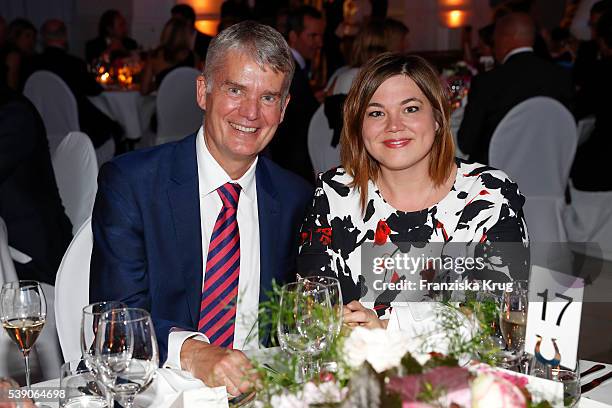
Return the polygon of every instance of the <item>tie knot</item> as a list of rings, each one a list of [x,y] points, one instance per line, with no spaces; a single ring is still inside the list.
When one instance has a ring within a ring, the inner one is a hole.
[[[230,208],[237,209],[241,188],[239,184],[229,182],[216,189],[222,201],[224,208]]]

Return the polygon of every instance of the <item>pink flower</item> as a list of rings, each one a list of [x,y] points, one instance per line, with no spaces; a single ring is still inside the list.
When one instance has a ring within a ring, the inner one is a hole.
[[[486,408],[494,406],[501,408],[522,408],[526,407],[526,401],[525,397],[519,388],[512,383],[500,376],[489,374],[480,374],[472,383],[471,389],[472,391],[472,408]]]

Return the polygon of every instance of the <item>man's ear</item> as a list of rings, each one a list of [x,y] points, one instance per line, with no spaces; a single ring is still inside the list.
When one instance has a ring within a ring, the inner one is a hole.
[[[287,107],[290,100],[290,94],[288,94],[285,100],[281,110],[281,115],[279,123],[280,123],[283,121],[286,110]]]
[[[196,92],[197,98],[197,102],[200,107],[202,110],[206,110],[206,80],[204,76],[200,74],[197,78],[197,94]]]

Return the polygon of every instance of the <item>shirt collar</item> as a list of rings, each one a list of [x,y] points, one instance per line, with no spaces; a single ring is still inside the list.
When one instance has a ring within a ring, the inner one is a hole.
[[[306,66],[306,62],[299,52],[292,48],[290,48],[290,50],[294,58],[302,70],[304,70]]]
[[[237,180],[233,180],[213,157],[208,149],[205,141],[203,127],[200,127],[196,139],[196,149],[200,195],[203,196],[213,193],[221,186],[228,182],[235,182],[239,184],[245,196],[250,200],[254,200],[256,192],[255,189],[255,171],[258,160],[257,156],[254,161],[244,175]]]
[[[534,52],[533,47],[519,47],[517,48],[516,48],[507,53],[503,60],[502,64],[506,62],[510,57],[519,53],[528,52]]]

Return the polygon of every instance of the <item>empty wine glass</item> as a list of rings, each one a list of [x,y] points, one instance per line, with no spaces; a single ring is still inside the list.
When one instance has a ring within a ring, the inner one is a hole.
[[[343,311],[343,301],[340,283],[337,278],[326,276],[315,275],[302,278],[304,280],[317,283],[324,285],[328,289],[331,306],[334,312],[332,315],[334,327],[334,337],[338,336],[342,327]]]
[[[278,324],[278,335],[281,348],[287,353],[297,355],[298,362],[297,377],[298,381],[306,381],[319,371],[317,358],[329,345],[332,339],[335,328],[328,288],[323,284],[302,280],[303,281],[286,284],[281,290],[280,313]]]
[[[150,315],[146,310],[134,308],[123,308],[109,311],[100,316],[96,338],[96,363],[99,377],[106,387],[110,389],[115,399],[119,400],[121,404],[127,408],[132,408],[135,396],[148,386],[152,381],[159,362],[158,348],[155,333]]]
[[[120,309],[128,307],[124,303],[116,301],[107,301],[105,302],[99,302],[90,304],[84,307],[82,311],[81,332],[80,340],[82,357],[89,370],[91,370],[96,378],[98,372],[95,359],[96,335],[100,318],[103,314],[114,309]],[[102,381],[88,383],[88,386],[93,393],[100,394],[102,393],[106,395],[108,406],[112,406],[112,394],[106,389],[102,391],[98,388],[105,388]]]
[[[31,387],[30,377],[29,354],[31,349],[42,330],[45,323],[46,315],[46,301],[45,296],[39,282],[35,281],[22,280],[20,281],[5,283],[2,287],[0,294],[0,319],[4,328],[9,336],[18,346],[24,357],[26,376],[26,382],[28,389]]]
[[[513,280],[512,290],[503,293],[500,311],[500,326],[502,335],[506,343],[507,357],[506,366],[512,367],[519,363],[523,356],[525,340],[526,327],[528,308],[528,282],[523,280]]]

